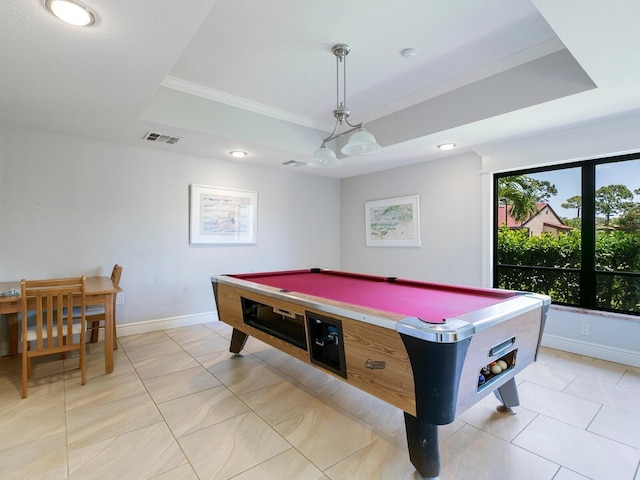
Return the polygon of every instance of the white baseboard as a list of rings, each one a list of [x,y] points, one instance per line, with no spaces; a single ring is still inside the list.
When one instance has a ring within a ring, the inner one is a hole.
[[[126,336],[155,331],[174,328],[218,321],[217,313],[215,311],[197,314],[150,320],[132,323],[118,324],[117,331],[118,336]]]
[[[640,352],[622,349],[614,347],[587,342],[553,335],[543,334],[542,340],[541,344],[546,347],[596,358],[636,367],[640,367]]]

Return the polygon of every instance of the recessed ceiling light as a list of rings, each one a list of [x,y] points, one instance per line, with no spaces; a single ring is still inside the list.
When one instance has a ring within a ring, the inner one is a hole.
[[[453,149],[456,145],[453,143],[445,143],[437,146],[440,150],[444,150],[444,151]]]
[[[45,0],[45,6],[51,13],[61,20],[69,24],[76,26],[89,26],[94,24],[96,20],[95,14],[87,7],[82,3],[71,0]]]
[[[233,150],[234,151],[230,151],[229,154],[236,158],[243,158],[248,155],[248,153],[243,151]]]

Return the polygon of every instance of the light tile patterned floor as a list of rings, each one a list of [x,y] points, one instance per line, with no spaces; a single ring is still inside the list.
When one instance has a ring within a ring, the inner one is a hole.
[[[216,322],[120,338],[120,347],[115,353],[115,372],[104,376],[102,344],[89,345],[87,385],[80,386],[76,358],[61,360],[51,357],[34,363],[34,377],[30,382],[28,399],[20,399],[20,359],[0,358],[0,479],[22,479],[241,480],[412,480],[414,470],[408,458],[402,412],[316,369],[250,338],[242,357],[232,358],[228,351],[230,328]],[[515,417],[496,413],[497,400],[491,395],[461,415],[452,424],[440,428],[442,466],[441,480],[640,480],[640,369],[543,348],[538,363],[527,368],[518,378],[521,405]]]

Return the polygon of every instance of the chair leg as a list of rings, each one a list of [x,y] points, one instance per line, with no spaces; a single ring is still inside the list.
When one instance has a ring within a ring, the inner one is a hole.
[[[93,343],[97,343],[98,341],[99,327],[99,321],[94,321],[92,322],[91,323],[91,335],[90,342]]]
[[[27,357],[26,352],[23,352],[22,355],[22,397],[23,399],[27,397],[27,379],[30,375],[30,363]]]
[[[31,358],[30,358],[27,353],[26,358],[26,366],[27,378],[31,378],[32,374],[31,362]],[[27,342],[27,352],[30,350],[31,344],[30,342]],[[25,365],[25,360],[23,357],[23,365]]]

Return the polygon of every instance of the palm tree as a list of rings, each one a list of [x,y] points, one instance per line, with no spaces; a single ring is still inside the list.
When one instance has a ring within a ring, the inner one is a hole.
[[[538,209],[537,205],[539,197],[536,186],[530,177],[523,175],[498,178],[498,201],[506,206],[505,210],[518,222],[522,224],[529,218],[537,213]]]

